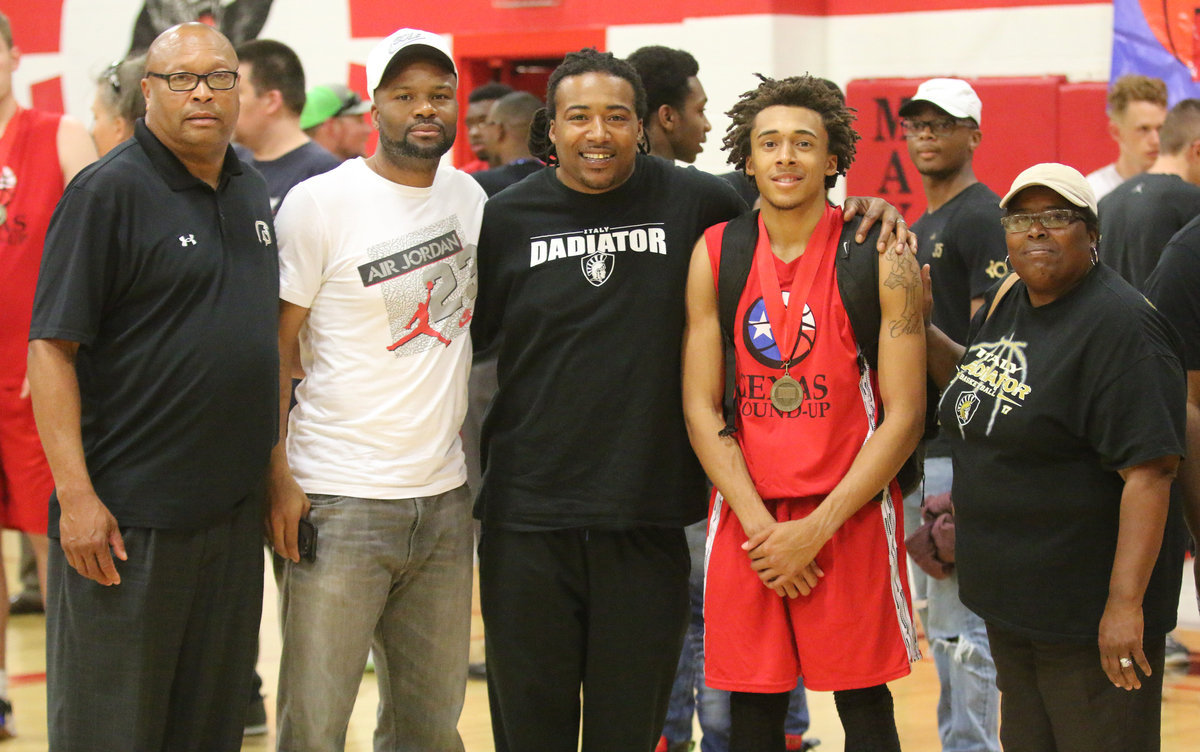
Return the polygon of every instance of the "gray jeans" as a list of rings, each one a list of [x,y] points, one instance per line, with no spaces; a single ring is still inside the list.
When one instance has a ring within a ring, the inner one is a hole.
[[[472,533],[469,496],[465,486],[434,497],[382,500],[313,495],[310,518],[319,532],[315,562],[284,563],[279,576],[280,620],[283,636],[278,695],[278,750],[289,752],[327,752],[344,749],[347,728],[369,650],[374,647],[381,707],[375,738],[375,751],[461,752],[464,748],[456,728],[464,701],[470,633],[472,566]]]

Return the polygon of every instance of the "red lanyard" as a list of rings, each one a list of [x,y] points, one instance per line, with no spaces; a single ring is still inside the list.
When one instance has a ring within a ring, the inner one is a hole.
[[[805,305],[829,244],[829,239],[835,213],[839,215],[841,210],[827,207],[806,245],[804,254],[800,258],[800,267],[791,289],[789,303],[785,305],[769,237],[761,213],[758,219],[758,239],[755,251],[755,260],[769,324],[786,374],[796,353],[804,314]]]

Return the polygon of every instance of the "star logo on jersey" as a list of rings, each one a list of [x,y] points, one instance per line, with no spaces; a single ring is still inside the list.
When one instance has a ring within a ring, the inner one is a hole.
[[[611,276],[615,258],[615,254],[598,252],[582,257],[581,266],[585,279],[596,288],[602,286]]]
[[[747,350],[757,361],[771,368],[782,368],[785,354],[781,355],[767,314],[764,300],[760,297],[749,308],[743,321],[743,337]],[[814,313],[806,303],[804,310],[799,337],[792,363],[794,365],[804,360],[811,352],[815,342],[816,330]],[[785,305],[790,293],[783,292]]]

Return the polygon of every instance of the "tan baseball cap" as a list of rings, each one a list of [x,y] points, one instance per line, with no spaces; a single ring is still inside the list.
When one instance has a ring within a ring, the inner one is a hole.
[[[1092,187],[1081,173],[1072,167],[1059,163],[1041,163],[1026,169],[1017,176],[1008,192],[999,203],[999,207],[1006,208],[1008,203],[1017,193],[1031,186],[1044,186],[1054,191],[1077,207],[1090,209],[1093,215],[1098,215],[1098,204]]]

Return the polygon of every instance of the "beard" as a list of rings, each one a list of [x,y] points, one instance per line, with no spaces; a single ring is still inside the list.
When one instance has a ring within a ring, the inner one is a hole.
[[[438,160],[453,147],[455,134],[446,130],[443,125],[441,139],[436,143],[426,146],[419,146],[411,143],[407,140],[408,130],[406,129],[403,139],[394,139],[381,128],[379,132],[379,145],[382,152],[392,161],[417,159],[418,160]]]

